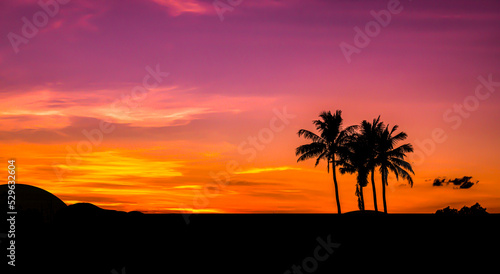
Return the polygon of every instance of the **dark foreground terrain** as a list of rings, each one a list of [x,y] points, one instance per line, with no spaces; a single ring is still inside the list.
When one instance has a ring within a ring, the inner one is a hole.
[[[374,212],[338,214],[263,214],[251,215],[223,214],[196,214],[190,215],[174,214],[154,215],[132,212],[128,213],[102,209],[92,204],[77,204],[68,206],[57,197],[42,189],[29,185],[15,184],[15,214],[7,206],[11,200],[8,185],[0,185],[0,199],[6,210],[1,213],[4,223],[0,228],[0,273],[82,273],[91,274],[182,273],[349,273],[388,271],[402,273],[413,271],[435,272],[470,271],[479,273],[498,269],[500,234],[500,214],[491,214],[482,216],[437,214],[407,215],[388,215]],[[15,234],[15,244],[11,245],[8,234]],[[14,258],[15,267],[7,265]],[[7,219],[15,219],[14,225]],[[12,251],[15,256],[7,257]]]
[[[323,214],[311,215],[291,214],[245,215],[219,214],[191,215],[189,225],[182,214],[148,215],[136,212],[128,213],[104,210],[90,204],[77,204],[60,209],[53,220],[46,221],[34,212],[21,212],[17,215],[16,232],[16,267],[7,266],[8,258],[4,255],[1,259],[2,268],[19,273],[178,273],[339,273],[384,270],[393,270],[403,273],[412,270],[433,271],[472,270],[476,273],[489,268],[495,269],[499,257],[500,231],[500,216],[496,214],[481,216],[396,215],[372,214]],[[1,244],[2,253],[6,251],[8,243],[4,237]],[[0,232],[5,233],[8,226],[4,225]]]

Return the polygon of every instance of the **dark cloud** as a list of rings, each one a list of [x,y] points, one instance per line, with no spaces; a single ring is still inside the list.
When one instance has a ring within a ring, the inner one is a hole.
[[[449,179],[447,180],[445,177],[441,178],[439,177],[434,179],[433,184],[433,186],[440,186],[449,185],[450,183],[457,187],[461,189],[467,189],[478,183],[480,181],[473,182],[471,181],[472,177],[473,176],[465,176],[461,178]]]
[[[435,180],[434,178],[433,185],[434,186],[443,186],[441,185],[445,184],[445,180],[446,180],[445,178],[441,179],[437,178]]]

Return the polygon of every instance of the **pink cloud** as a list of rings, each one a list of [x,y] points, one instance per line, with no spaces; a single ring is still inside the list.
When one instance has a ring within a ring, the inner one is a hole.
[[[156,127],[185,125],[196,119],[202,119],[207,115],[219,113],[237,113],[250,110],[257,104],[268,104],[274,101],[274,97],[256,96],[234,96],[211,94],[205,94],[192,88],[182,89],[174,86],[154,89],[148,92],[143,98],[133,97],[131,92],[132,87],[118,90],[102,90],[98,92],[80,93],[74,93],[70,96],[63,91],[46,89],[23,93],[10,93],[9,100],[0,101],[0,118],[5,124],[3,130],[42,128],[50,129],[63,128],[71,125],[69,117],[85,117],[138,127]]]
[[[195,0],[187,0],[183,1],[171,0],[151,0],[154,2],[162,6],[167,7],[170,15],[174,16],[178,16],[184,13],[204,14],[211,13],[213,8],[211,5]]]

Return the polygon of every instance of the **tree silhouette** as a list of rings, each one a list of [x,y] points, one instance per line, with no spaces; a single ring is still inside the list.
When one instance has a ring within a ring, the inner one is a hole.
[[[484,215],[488,214],[486,210],[486,208],[484,208],[478,203],[475,204],[469,208],[470,207],[465,206],[461,209],[458,212],[459,215]]]
[[[369,163],[370,151],[368,144],[364,139],[362,135],[356,133],[348,136],[348,141],[345,146],[347,149],[340,154],[342,167],[338,168],[341,174],[350,173],[350,174],[357,173],[356,179],[357,183],[356,188],[356,194],[358,197],[358,208],[363,211],[365,208],[364,204],[363,189],[369,183],[367,178],[370,171]]]
[[[437,210],[434,214],[441,215],[447,215],[451,216],[464,215],[487,215],[488,213],[485,208],[484,208],[478,203],[477,203],[470,207],[470,208],[466,206],[462,207],[459,211],[457,209],[451,208],[449,206],[445,208]]]
[[[316,158],[315,166],[317,166],[322,159],[327,161],[327,171],[329,172],[331,163],[338,214],[341,214],[341,209],[338,190],[338,185],[336,175],[336,170],[338,161],[342,161],[340,155],[345,152],[347,143],[350,135],[354,132],[357,126],[350,126],[343,130],[343,120],[341,116],[342,112],[338,110],[333,114],[329,111],[324,111],[319,114],[320,119],[312,121],[320,135],[305,129],[298,130],[298,137],[302,136],[307,139],[312,141],[311,143],[300,146],[296,148],[296,156],[299,156],[296,162],[304,161],[312,158]]]
[[[329,172],[331,163],[338,213],[341,213],[336,172],[337,166],[341,174],[348,173],[352,174],[356,173],[356,195],[358,199],[358,206],[361,211],[365,210],[363,187],[368,186],[368,176],[371,172],[371,179],[375,212],[378,211],[375,181],[375,170],[378,166],[382,179],[382,193],[384,212],[387,213],[386,190],[388,183],[388,177],[390,172],[394,173],[398,181],[400,176],[413,186],[413,180],[411,176],[414,172],[411,165],[405,159],[408,153],[413,152],[413,146],[408,143],[395,147],[398,142],[405,140],[408,135],[404,132],[396,133],[398,126],[396,125],[391,128],[380,121],[380,115],[371,122],[363,120],[359,126],[355,125],[343,129],[342,124],[341,110],[337,110],[333,116],[330,111],[320,113],[320,119],[312,121],[320,135],[304,129],[298,131],[299,137],[303,136],[313,142],[296,148],[297,162],[316,157],[316,167],[322,159],[327,160],[327,171]]]
[[[449,207],[451,206],[448,206],[445,208],[437,210],[435,214],[442,215],[458,215],[458,213],[457,209],[451,208]]]
[[[362,121],[360,127],[360,133],[359,141],[364,142],[367,150],[367,166],[371,173],[371,179],[373,196],[374,208],[375,211],[378,211],[376,191],[374,175],[375,175],[375,169],[379,164],[377,161],[377,148],[380,142],[381,137],[384,129],[384,124],[380,120],[380,115],[378,118],[374,119],[372,123],[365,120]]]
[[[379,143],[377,147],[377,152],[376,163],[380,166],[380,170],[382,178],[382,189],[384,212],[387,213],[386,194],[385,188],[388,183],[388,178],[389,172],[393,172],[398,180],[400,176],[409,182],[412,187],[413,185],[413,179],[408,171],[414,174],[411,164],[405,161],[406,153],[413,152],[413,148],[411,144],[404,144],[398,147],[394,148],[395,144],[400,141],[405,140],[407,136],[406,132],[401,132],[393,136],[398,127],[396,124],[390,131],[389,126],[385,127],[380,137]]]

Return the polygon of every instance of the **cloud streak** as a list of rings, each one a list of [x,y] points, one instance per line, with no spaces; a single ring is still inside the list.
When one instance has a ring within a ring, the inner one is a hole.
[[[208,4],[201,1],[193,0],[178,1],[176,0],[151,0],[154,2],[162,6],[167,7],[169,14],[173,16],[178,16],[184,13],[201,14],[207,14],[211,13],[211,5]]]
[[[281,171],[294,170],[301,170],[300,168],[287,166],[282,166],[280,167],[273,167],[257,168],[253,168],[241,171],[238,171],[234,173],[236,174],[255,174],[267,172]]]

